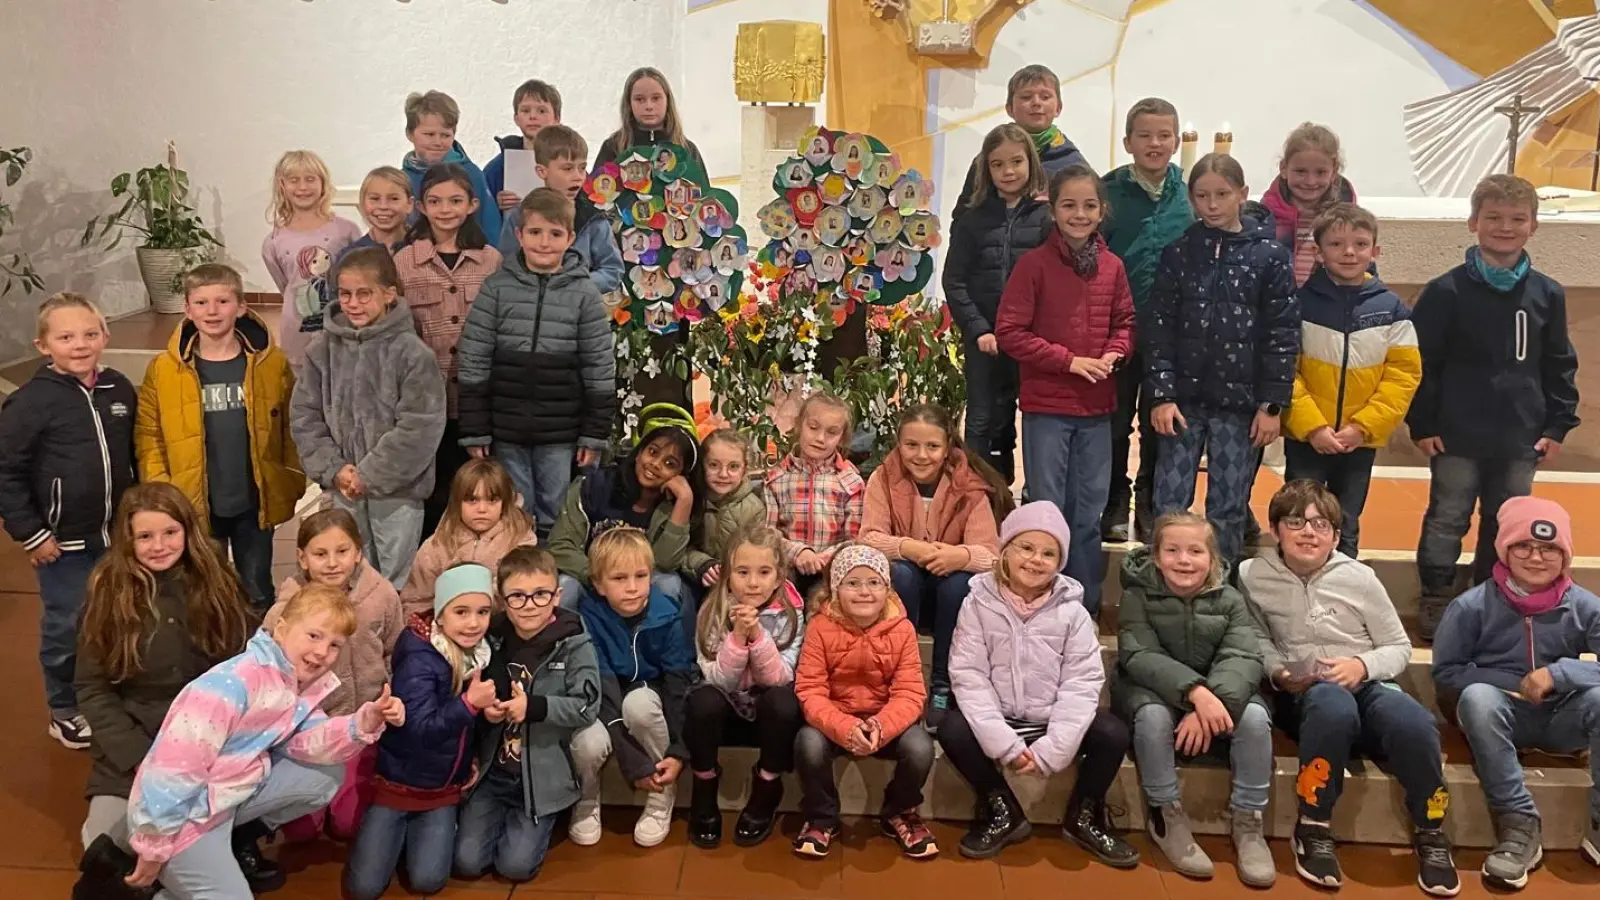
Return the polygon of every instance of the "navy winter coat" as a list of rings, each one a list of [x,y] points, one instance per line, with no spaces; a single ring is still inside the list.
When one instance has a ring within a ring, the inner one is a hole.
[[[954,322],[969,342],[994,331],[998,307],[1006,283],[1017,260],[1043,243],[1053,226],[1049,205],[1029,197],[1010,210],[998,195],[992,192],[981,205],[969,210],[953,227],[942,279],[946,300]]]
[[[670,738],[665,756],[687,761],[688,755],[683,736],[687,696],[699,673],[696,656],[683,623],[677,601],[660,589],[652,587],[642,621],[630,626],[603,598],[593,593],[585,593],[578,610],[594,645],[599,665],[601,694],[599,720],[607,725],[620,769],[627,780],[634,781],[652,773],[655,763],[624,726],[621,709],[624,696],[639,687],[649,687],[659,695]]]
[[[461,692],[453,691],[450,665],[427,637],[433,618],[431,612],[413,615],[397,641],[392,656],[393,669],[392,692],[405,704],[406,718],[404,726],[387,728],[379,742],[378,774],[390,782],[412,788],[434,790],[466,783],[470,774],[476,748],[473,741],[476,712],[468,706]]]

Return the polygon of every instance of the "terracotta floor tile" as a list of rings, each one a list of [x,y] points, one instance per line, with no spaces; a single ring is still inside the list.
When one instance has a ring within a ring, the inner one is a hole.
[[[1090,897],[1155,899],[1165,896],[1159,874],[1149,861],[1152,851],[1140,834],[1129,838],[1140,850],[1144,860],[1138,868],[1130,870],[1115,870],[1100,864],[1083,851],[1065,841],[1056,827],[1035,827],[1034,835],[1028,842],[1005,849],[995,860],[1006,900],[1059,900],[1064,894],[1064,885],[1073,885],[1072,893]]]
[[[695,897],[843,897],[842,870],[855,855],[845,849],[846,840],[865,841],[865,822],[848,823],[846,836],[836,843],[829,857],[818,860],[801,859],[791,852],[790,843],[798,832],[801,823],[796,816],[784,816],[778,830],[760,846],[746,849],[734,846],[730,840],[735,816],[725,815],[725,841],[717,850],[708,851],[690,846],[684,848],[681,876],[676,886],[680,895]]]
[[[974,861],[959,856],[958,842],[967,829],[965,825],[940,822],[929,823],[940,846],[941,856],[933,860],[921,861],[906,858],[892,840],[876,835],[876,821],[858,823],[867,826],[869,838],[858,846],[853,841],[845,847],[843,873],[843,896],[849,898],[880,898],[898,894],[917,898],[954,897],[996,897],[1004,890],[1001,872],[993,861]]]
[[[537,882],[540,890],[563,891],[607,891],[625,893],[676,891],[687,847],[682,820],[674,822],[673,833],[666,843],[656,848],[644,849],[633,845],[631,832],[638,815],[637,809],[608,808],[603,815],[605,833],[600,843],[592,847],[580,847],[563,838],[551,847]]]
[[[77,879],[77,872],[68,870],[0,868],[0,897],[13,898],[21,900],[68,897]]]

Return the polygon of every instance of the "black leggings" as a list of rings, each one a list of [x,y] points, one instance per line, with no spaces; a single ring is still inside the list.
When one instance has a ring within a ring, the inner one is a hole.
[[[684,737],[690,756],[690,767],[695,772],[708,772],[717,769],[719,749],[724,744],[759,747],[757,767],[771,773],[786,773],[793,769],[796,736],[804,722],[800,706],[791,686],[756,688],[755,721],[746,720],[738,714],[724,692],[713,685],[703,684],[692,690],[687,699],[687,718]]]
[[[1127,725],[1106,710],[1097,711],[1081,742],[1077,762],[1078,771],[1069,806],[1081,800],[1103,800],[1116,778],[1129,747],[1130,737]],[[980,798],[994,792],[1004,792],[1015,805],[1016,800],[998,764],[985,753],[964,716],[957,706],[952,705],[940,725],[939,739],[947,759],[968,782]]]

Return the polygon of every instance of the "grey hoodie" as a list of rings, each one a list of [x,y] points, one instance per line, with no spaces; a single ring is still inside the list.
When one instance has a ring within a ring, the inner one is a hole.
[[[1240,570],[1240,584],[1261,632],[1266,675],[1275,675],[1291,662],[1306,659],[1349,657],[1360,659],[1368,671],[1368,681],[1378,682],[1395,680],[1409,664],[1412,647],[1385,588],[1372,568],[1335,551],[1326,564],[1306,581],[1288,569],[1277,551],[1243,561]]]
[[[418,337],[412,313],[402,298],[384,317],[358,331],[343,312],[330,307],[324,330],[310,340],[289,406],[291,429],[306,475],[325,488],[331,487],[338,472],[347,464],[355,465],[371,498],[425,500],[432,492],[435,475],[435,457],[446,421],[445,386],[433,351]]]

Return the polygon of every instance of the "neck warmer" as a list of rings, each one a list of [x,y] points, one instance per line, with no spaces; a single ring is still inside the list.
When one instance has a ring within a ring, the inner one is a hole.
[[[1480,278],[1497,292],[1505,293],[1511,291],[1527,274],[1532,265],[1529,255],[1524,251],[1516,264],[1510,268],[1501,268],[1490,264],[1485,261],[1478,247],[1471,247],[1468,251],[1468,260]]]
[[[447,660],[452,659],[448,649],[454,645],[462,657],[461,673],[464,684],[473,673],[483,671],[490,659],[491,649],[487,640],[481,640],[471,649],[461,648],[443,633],[436,618],[431,624],[429,640],[431,645]]]
[[[1052,591],[1048,588],[1044,591],[1034,601],[1028,601],[1007,586],[997,584],[1001,595],[1022,620],[1026,621],[1039,611],[1052,598]]]
[[[1529,592],[1512,580],[1509,568],[1502,562],[1496,562],[1493,569],[1493,579],[1510,605],[1523,617],[1540,615],[1557,607],[1572,583],[1570,576],[1563,574],[1550,584],[1537,591]]]
[[[1056,145],[1063,140],[1061,133],[1055,124],[1052,124],[1042,131],[1031,135],[1036,152],[1042,155],[1046,150]]]

